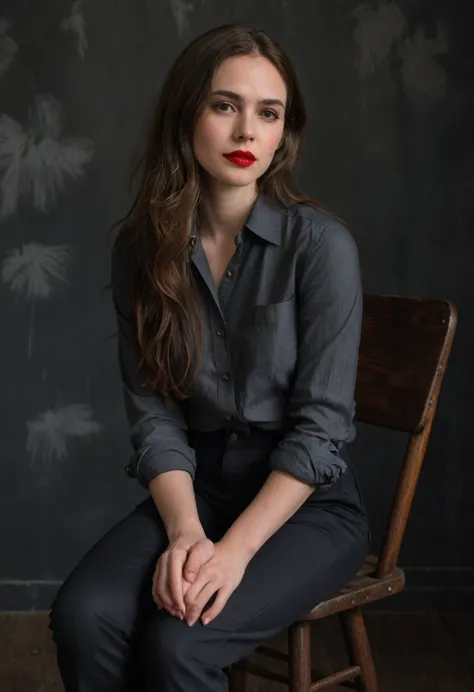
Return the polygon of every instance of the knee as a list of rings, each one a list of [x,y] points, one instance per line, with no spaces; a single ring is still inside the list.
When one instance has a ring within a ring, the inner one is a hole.
[[[196,625],[190,628],[183,622],[165,613],[146,624],[140,635],[141,644],[140,648],[146,670],[154,667],[167,677],[172,677],[174,672],[187,667],[195,658],[196,641],[192,631]]]
[[[53,634],[53,638],[56,643],[90,640],[94,638],[99,629],[99,624],[107,610],[107,599],[99,592],[92,588],[83,586],[79,583],[71,583],[65,582],[59,591],[51,607],[49,627]]]

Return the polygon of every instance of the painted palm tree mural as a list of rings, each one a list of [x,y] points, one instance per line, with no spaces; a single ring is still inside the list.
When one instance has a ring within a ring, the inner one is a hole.
[[[0,173],[2,180],[0,188],[1,196],[0,219],[17,212],[20,200],[30,203],[39,211],[46,211],[57,202],[59,192],[65,189],[68,182],[72,180],[77,181],[84,175],[85,167],[91,160],[94,154],[94,143],[88,138],[63,136],[63,115],[61,106],[51,94],[38,94],[34,97],[28,124],[25,128],[4,112],[0,118]]]
[[[382,66],[390,61],[390,57],[396,55],[405,94],[417,108],[421,109],[434,105],[443,100],[446,94],[446,85],[447,77],[445,68],[439,58],[448,53],[446,30],[442,23],[438,22],[435,30],[432,26],[428,35],[424,27],[420,26],[414,31],[407,18],[395,0],[384,0],[376,5],[365,3],[357,6],[353,13],[356,23],[353,34],[359,53],[355,63],[355,68],[361,79],[366,80]],[[391,78],[390,71],[385,71],[384,76],[386,80]]]
[[[8,34],[10,27],[10,23],[4,18],[0,18],[0,79],[9,70],[15,59],[18,51],[18,46],[14,39],[10,36]]]
[[[49,298],[54,290],[67,283],[67,271],[71,257],[71,248],[66,245],[49,246],[35,242],[31,242],[7,252],[7,256],[0,265],[1,271],[1,280],[9,290],[30,304],[30,318],[27,350],[28,358],[32,355],[34,340],[34,328],[35,306],[38,300],[43,300]]]
[[[86,51],[88,48],[88,42],[85,30],[86,21],[83,11],[83,0],[76,0],[73,4],[71,10],[70,15],[61,22],[61,29],[64,31],[70,31],[76,34],[77,38],[77,50],[80,58],[84,61]]]
[[[93,412],[89,405],[81,403],[76,403],[44,411],[34,419],[27,421],[27,434],[26,449],[30,456],[30,462],[32,466],[40,463],[42,474],[47,475],[51,470],[54,461],[60,462],[65,460],[69,454],[69,445],[72,439],[86,438],[101,431],[101,427],[93,418]]]
[[[33,90],[29,97],[30,106],[26,119],[20,120],[18,116],[4,107],[0,110],[0,234],[3,220],[8,233],[8,222],[12,219],[19,224],[21,209],[28,207],[39,213],[46,213],[58,205],[62,193],[68,186],[80,183],[84,178],[95,151],[93,139],[80,136],[70,136],[65,127],[65,114],[59,101],[51,94],[41,88],[41,73],[30,74],[27,63],[20,61],[22,45],[18,45],[11,23],[5,18],[0,18],[0,79],[12,70],[19,69],[26,74]],[[28,333],[26,350],[28,359],[32,358],[35,340],[35,312],[39,301],[47,302],[56,294],[60,293],[69,282],[68,275],[75,248],[67,244],[49,244],[30,238],[34,228],[29,228],[29,238],[27,243],[21,233],[17,247],[7,248],[0,260],[0,287],[29,309]],[[26,422],[26,449],[31,465],[41,469],[40,480],[46,483],[55,463],[68,458],[73,442],[99,433],[101,428],[90,405],[74,401],[42,411]],[[61,20],[57,21],[50,31],[64,32],[77,41],[77,52],[84,62],[88,46],[82,0],[69,3]],[[39,364],[44,374],[44,365]]]
[[[393,46],[402,39],[408,28],[408,22],[395,1],[383,2],[375,7],[366,4],[358,5],[353,14],[357,21],[354,31],[354,38],[359,49],[359,56],[355,64],[358,73],[361,78],[365,79],[376,70],[378,64],[386,60]]]
[[[174,18],[179,36],[181,36],[188,31],[189,27],[188,16],[193,10],[194,8],[192,3],[186,0],[169,0],[170,8]]]

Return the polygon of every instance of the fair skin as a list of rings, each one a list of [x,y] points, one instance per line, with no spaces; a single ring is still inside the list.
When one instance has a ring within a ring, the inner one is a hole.
[[[204,219],[200,237],[217,285],[235,249],[234,238],[240,231],[257,196],[256,182],[267,170],[283,137],[286,99],[286,86],[278,71],[267,59],[260,56],[236,56],[223,62],[216,72],[212,81],[209,98],[195,129],[193,145],[196,158],[205,172],[205,187],[201,212]],[[239,149],[252,152],[257,160],[250,168],[241,168],[225,159],[222,155]],[[262,103],[262,99],[270,99],[272,104]]]
[[[240,231],[257,197],[257,181],[267,170],[283,137],[287,93],[285,83],[277,69],[263,55],[234,56],[223,62],[214,75],[209,97],[194,133],[194,153],[204,172],[205,190],[202,212],[201,240],[214,280],[218,284],[235,250],[235,237]],[[218,542],[214,543],[207,539],[198,517],[191,476],[183,471],[171,471],[158,475],[149,485],[150,492],[164,522],[169,540],[168,549],[159,557],[153,580],[153,597],[159,607],[184,620],[191,626],[199,619],[206,625],[218,615],[244,576],[248,563],[265,542],[289,519],[315,489],[284,472],[272,471],[259,493]],[[251,151],[257,160],[251,167],[242,168],[224,158],[223,154],[238,150]],[[207,602],[216,593],[213,605],[203,612]],[[233,96],[214,93],[219,91],[232,92]]]

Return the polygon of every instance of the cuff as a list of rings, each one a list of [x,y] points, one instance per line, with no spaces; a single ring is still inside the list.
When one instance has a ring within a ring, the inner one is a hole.
[[[136,478],[141,486],[147,488],[151,480],[161,473],[176,470],[188,471],[194,481],[195,473],[195,465],[194,460],[189,459],[179,451],[175,450],[170,450],[158,454],[153,452],[152,448],[146,448],[133,454],[129,464],[125,467],[125,471],[130,478]]]
[[[308,464],[307,458],[303,459],[294,454],[286,451],[275,449],[270,458],[270,468],[273,470],[279,470],[289,474],[301,481],[323,490],[330,488],[340,477],[346,471],[347,466],[343,459],[336,455],[330,464],[326,460],[320,459],[311,460]]]

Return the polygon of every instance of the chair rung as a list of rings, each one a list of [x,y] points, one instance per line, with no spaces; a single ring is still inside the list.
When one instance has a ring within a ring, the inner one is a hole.
[[[266,646],[260,646],[255,650],[258,654],[281,661],[288,662],[288,655],[284,653],[271,648]]]
[[[245,661],[245,665],[241,665],[240,663],[234,664],[235,668],[242,669],[251,674],[267,679],[284,684],[289,685],[289,677],[275,673],[261,666]]]
[[[319,692],[335,685],[354,678],[360,676],[361,670],[359,666],[352,666],[354,667],[347,668],[334,674],[324,678],[311,684],[311,692]]]
[[[348,682],[361,675],[361,670],[359,666],[353,666],[321,679],[311,684],[311,692],[319,692],[329,688],[337,684],[343,684]],[[289,685],[289,677],[275,673],[263,667],[247,661],[234,664],[235,668],[240,668],[251,674],[255,675],[262,678]],[[347,684],[348,687],[353,685]],[[271,648],[270,651],[275,652]]]
[[[255,648],[255,653],[259,655],[264,656],[278,660],[284,662],[287,666],[289,663],[289,655],[279,651],[263,645]],[[316,670],[312,669],[311,673],[313,679],[318,679],[322,677]],[[247,661],[243,660],[238,664],[240,668],[247,670]]]

